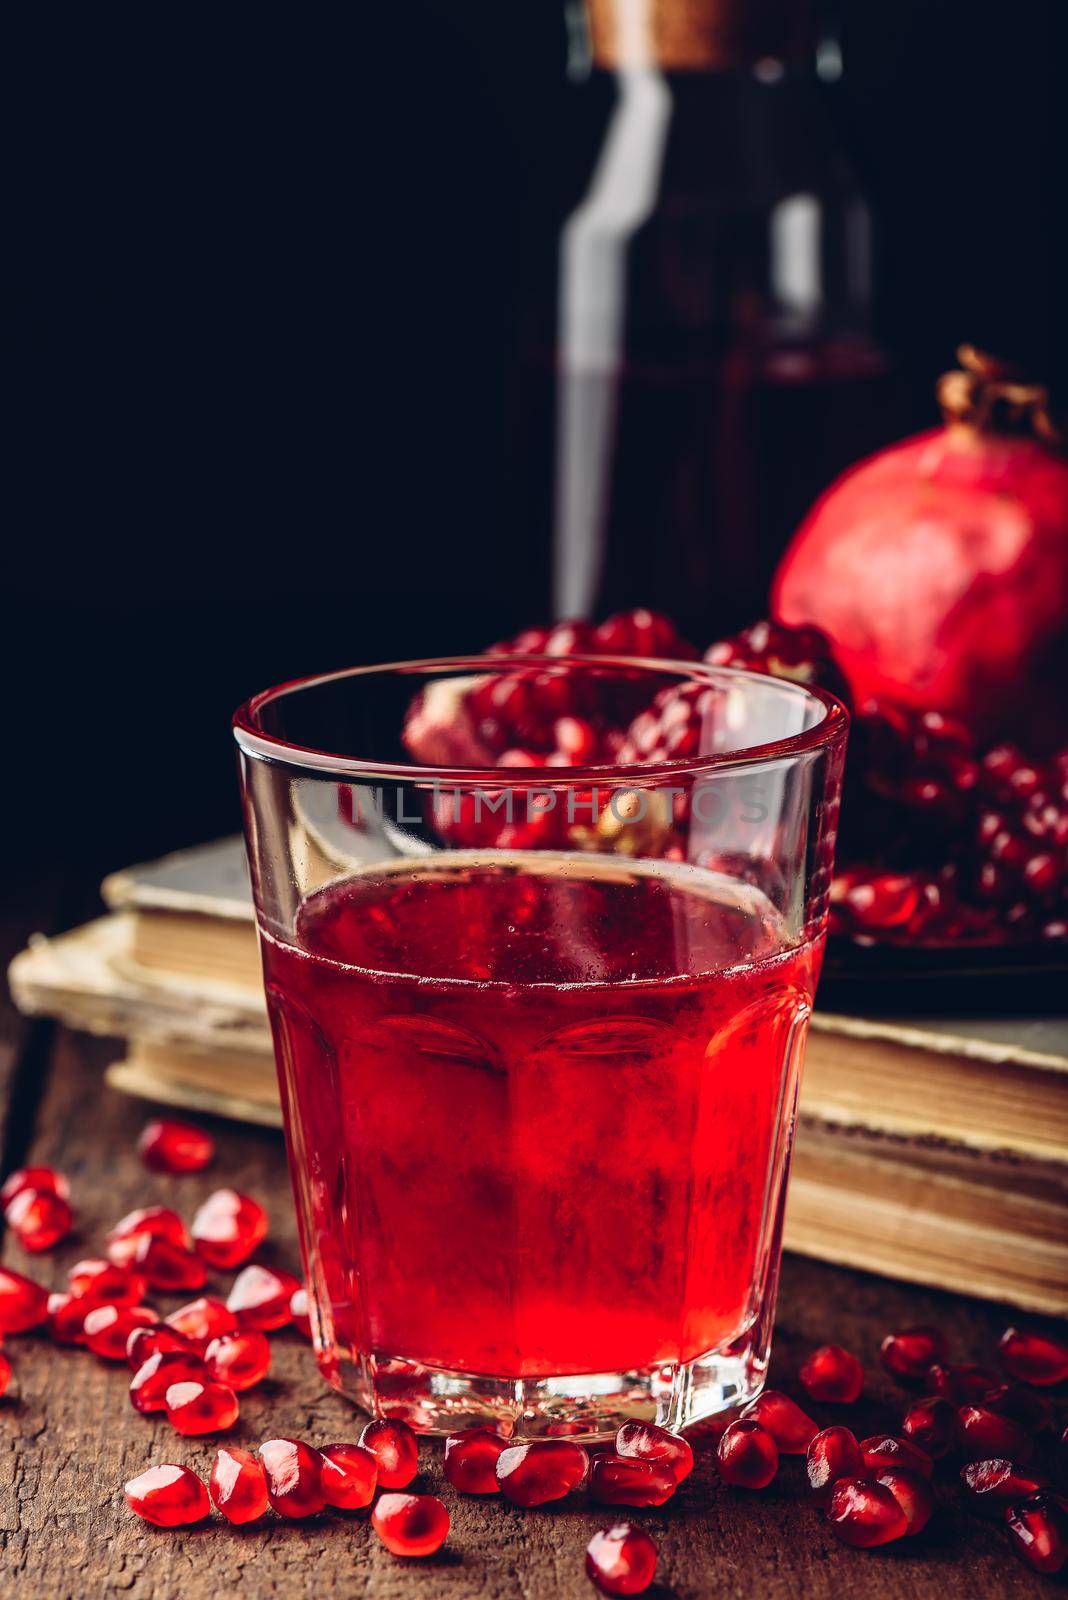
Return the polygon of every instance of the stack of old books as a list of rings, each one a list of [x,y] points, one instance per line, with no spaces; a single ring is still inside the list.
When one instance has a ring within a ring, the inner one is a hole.
[[[845,1016],[817,1010],[809,1040],[786,1228],[786,1246],[815,1257],[1053,1313],[1068,1313],[1068,1023],[1046,1019],[989,1022]],[[102,887],[109,915],[55,939],[40,938],[16,958],[9,973],[13,995],[23,1011],[60,1017],[67,1025],[123,1039],[126,1054],[108,1070],[113,1085],[146,1098],[268,1124],[281,1122],[243,849],[234,838],[115,874]]]

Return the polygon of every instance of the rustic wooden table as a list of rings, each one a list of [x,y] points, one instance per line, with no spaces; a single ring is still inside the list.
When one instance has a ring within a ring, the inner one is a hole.
[[[0,1402],[0,1595],[5,1600],[73,1600],[122,1594],[132,1600],[212,1600],[368,1595],[386,1600],[438,1595],[452,1600],[593,1595],[583,1570],[584,1547],[595,1529],[627,1515],[653,1533],[661,1550],[655,1597],[788,1597],[792,1600],[1031,1595],[1043,1581],[1017,1564],[1000,1529],[966,1515],[946,1473],[937,1516],[923,1536],[870,1554],[843,1548],[804,1502],[801,1461],[790,1457],[769,1491],[749,1495],[719,1486],[711,1450],[698,1446],[698,1467],[673,1501],[660,1511],[612,1514],[575,1498],[559,1508],[522,1513],[505,1505],[460,1498],[444,1486],[453,1521],[448,1546],[429,1563],[396,1561],[381,1547],[362,1514],[234,1529],[220,1522],[176,1533],[153,1529],[127,1513],[121,1484],[154,1461],[184,1462],[207,1476],[213,1444],[176,1436],[165,1422],[138,1415],[127,1402],[128,1372],[31,1335],[6,1341],[14,1372],[7,1398]],[[101,1072],[109,1048],[40,1023],[29,1027],[9,1011],[0,1014],[0,1093],[4,1172],[25,1162],[55,1163],[67,1171],[77,1209],[77,1235],[48,1257],[27,1258],[10,1236],[3,1244],[3,1261],[58,1287],[70,1262],[96,1250],[107,1227],[133,1205],[170,1203],[187,1215],[222,1180],[265,1200],[273,1226],[261,1259],[297,1266],[293,1218],[281,1139],[260,1131],[219,1123],[217,1164],[200,1177],[170,1178],[146,1173],[133,1148],[147,1108],[104,1087]],[[815,1344],[834,1339],[862,1354],[868,1374],[866,1397],[848,1419],[863,1433],[893,1426],[901,1401],[873,1358],[882,1329],[934,1320],[946,1329],[961,1359],[988,1359],[1006,1313],[986,1305],[789,1257],[784,1264],[772,1382],[795,1393],[798,1363]],[[316,1444],[353,1436],[362,1419],[319,1379],[309,1347],[291,1331],[274,1335],[274,1371],[263,1387],[245,1396],[234,1439],[249,1445],[268,1435],[298,1435]],[[422,1447],[422,1485],[441,1489],[440,1446]],[[841,1419],[832,1407],[812,1407],[823,1424]],[[20,945],[23,929],[10,928],[7,955]]]

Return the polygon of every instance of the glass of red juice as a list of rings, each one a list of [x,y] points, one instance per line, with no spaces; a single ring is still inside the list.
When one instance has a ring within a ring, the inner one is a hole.
[[[489,1423],[510,1436],[603,1435],[636,1418],[678,1429],[759,1393],[769,1353],[788,1165],[803,1047],[822,951],[848,716],[832,696],[783,680],[688,662],[520,655],[406,663],[291,682],[255,696],[235,716],[251,873],[317,1357],[326,1379],[368,1410],[431,1432]]]

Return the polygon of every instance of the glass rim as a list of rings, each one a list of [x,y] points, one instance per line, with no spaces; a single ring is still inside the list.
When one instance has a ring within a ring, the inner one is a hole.
[[[452,784],[512,787],[536,781],[547,787],[587,781],[609,782],[616,775],[626,783],[684,774],[698,774],[800,757],[834,745],[847,731],[851,716],[842,701],[826,689],[737,667],[704,662],[612,655],[512,655],[436,657],[358,666],[287,680],[251,695],[232,715],[232,732],[242,754],[326,778],[378,778],[425,783],[444,780]],[[824,716],[807,730],[776,741],[677,760],[614,762],[576,766],[451,767],[377,761],[301,745],[264,731],[258,724],[263,708],[286,695],[355,678],[386,674],[490,674],[508,669],[532,671],[573,666],[641,670],[714,686],[726,679],[747,682],[791,696],[805,698],[823,707]]]

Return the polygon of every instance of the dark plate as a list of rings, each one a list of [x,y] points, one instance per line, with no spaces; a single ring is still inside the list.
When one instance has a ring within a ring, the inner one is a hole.
[[[912,947],[884,945],[861,946],[840,938],[829,939],[819,993],[821,1009],[857,1014],[1051,1015],[1068,1011],[1068,943],[1012,946],[950,946]]]

